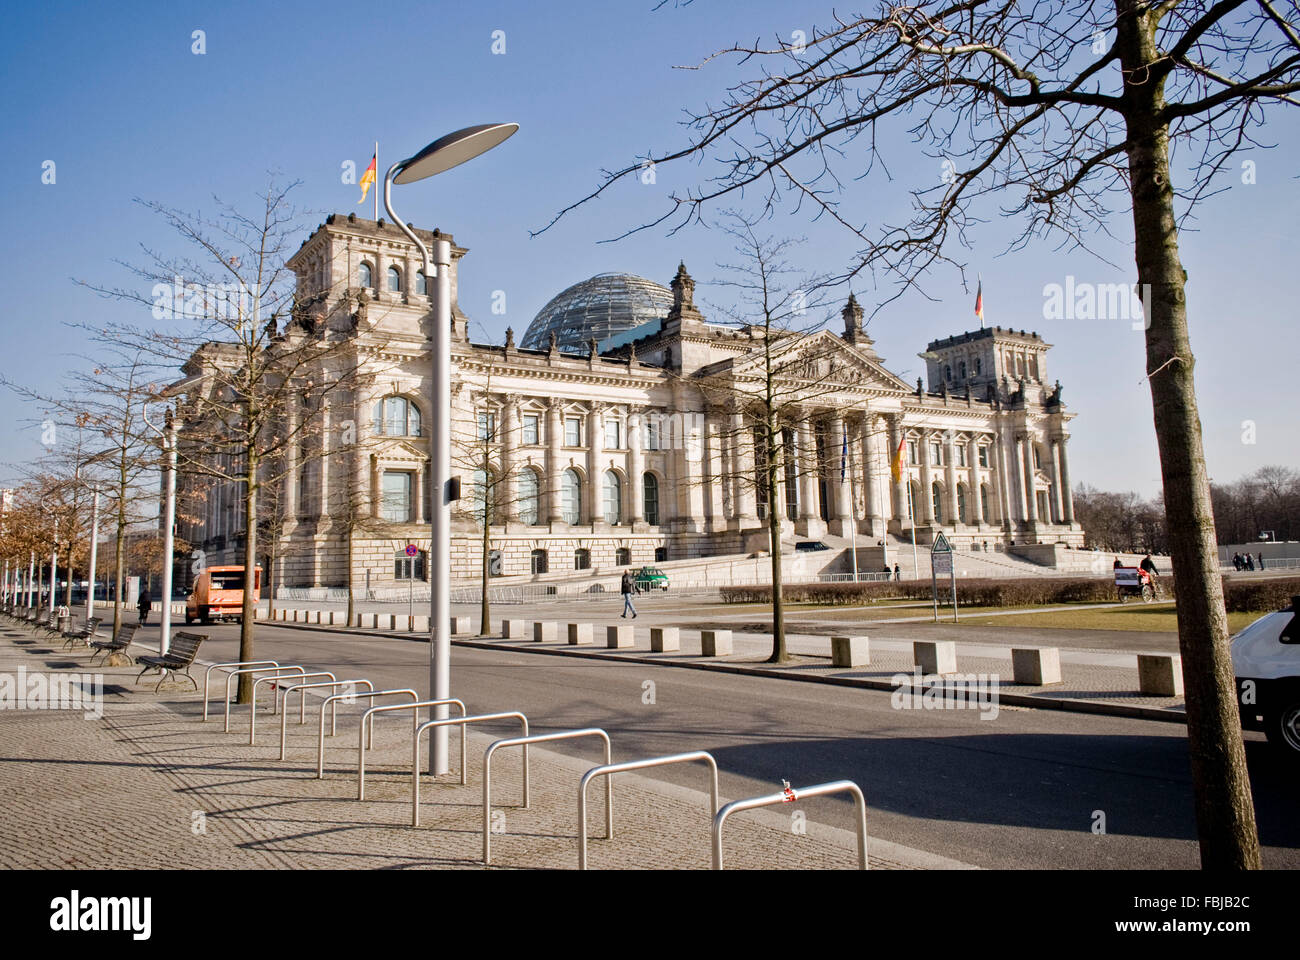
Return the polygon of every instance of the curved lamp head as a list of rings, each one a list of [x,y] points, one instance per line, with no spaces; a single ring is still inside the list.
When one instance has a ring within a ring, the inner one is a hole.
[[[400,184],[414,182],[445,171],[461,164],[496,146],[514,134],[519,128],[518,123],[484,124],[468,127],[446,135],[430,144],[414,156],[402,162],[393,182]]]

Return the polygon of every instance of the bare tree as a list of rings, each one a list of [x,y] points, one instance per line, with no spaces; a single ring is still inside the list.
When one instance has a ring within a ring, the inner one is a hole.
[[[917,288],[931,267],[955,263],[952,251],[980,219],[980,201],[995,199],[1004,215],[1023,220],[1014,248],[1048,236],[1083,249],[1088,231],[1109,227],[1109,198],[1120,197],[1131,213],[1138,286],[1144,296],[1146,358],[1160,458],[1173,565],[1180,584],[1178,616],[1202,866],[1209,868],[1257,868],[1260,858],[1235,693],[1186,317],[1186,275],[1179,258],[1179,227],[1241,149],[1250,147],[1270,110],[1295,104],[1300,87],[1300,34],[1293,7],[1283,14],[1268,0],[1060,0],[1024,6],[976,0],[886,6],[876,17],[838,17],[799,46],[736,45],[721,52],[756,70],[756,76],[730,86],[719,104],[689,116],[686,145],[644,159],[660,165],[679,159],[716,161],[718,175],[671,198],[665,214],[643,225],[689,222],[715,201],[741,191],[759,192],[769,211],[788,194],[849,230],[863,245],[847,273],[880,272],[896,282],[895,296]],[[868,227],[841,209],[842,172],[862,180],[887,175],[885,144],[902,131],[944,165],[941,184],[913,191],[915,214],[909,222]],[[555,219],[644,168],[640,161],[608,174],[592,194],[561,211]],[[1181,142],[1190,153],[1190,169],[1171,168],[1171,149]]]

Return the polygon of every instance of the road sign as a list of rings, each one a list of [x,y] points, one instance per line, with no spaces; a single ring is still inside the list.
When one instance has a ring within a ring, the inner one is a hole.
[[[413,544],[408,544],[405,549],[405,553],[407,557],[415,557],[418,555],[419,551],[418,547]]]
[[[953,571],[953,558],[951,553],[932,553],[932,567],[935,575],[950,575]]]
[[[953,619],[955,623],[958,619],[953,550],[951,544],[941,531],[934,538],[931,549],[932,583],[932,594],[934,605],[934,620],[938,623],[939,591],[937,580],[941,576],[947,576],[949,580],[949,593],[953,609]]]
[[[931,550],[932,554],[945,554],[950,556],[953,553],[951,545],[944,534],[939,532],[933,542]]]

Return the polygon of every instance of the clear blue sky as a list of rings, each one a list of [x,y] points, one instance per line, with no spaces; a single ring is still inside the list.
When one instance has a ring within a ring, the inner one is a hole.
[[[514,119],[522,131],[498,150],[443,177],[403,189],[399,209],[417,225],[447,229],[472,251],[461,268],[461,307],[494,338],[510,323],[520,335],[536,311],[560,289],[600,271],[628,271],[666,284],[682,259],[699,282],[697,300],[718,301],[706,284],[732,252],[717,231],[646,232],[616,244],[597,244],[660,208],[656,202],[700,174],[695,166],[660,168],[655,185],[627,184],[535,240],[527,234],[595,185],[600,170],[680,142],[682,108],[704,103],[742,75],[724,61],[699,71],[674,70],[734,41],[782,35],[828,22],[832,4],[709,0],[653,11],[654,2],[361,4],[315,1],[264,3],[25,4],[10,8],[1,45],[4,67],[2,175],[15,207],[0,271],[5,297],[3,370],[7,376],[50,391],[80,347],[60,321],[113,317],[144,322],[148,315],[89,293],[72,279],[128,286],[131,279],[113,260],[143,261],[140,244],[167,249],[175,239],[132,199],[139,196],[191,211],[211,211],[214,195],[250,211],[271,170],[302,181],[297,200],[318,215],[357,210],[358,188],[340,182],[341,163],[352,159],[363,170],[378,139],[383,166],[443,133],[473,123]],[[1228,179],[1181,240],[1210,476],[1226,482],[1269,462],[1297,466],[1295,256],[1299,112],[1291,112],[1266,132],[1281,148],[1256,155],[1257,184]],[[1141,338],[1126,322],[1043,320],[1043,287],[1071,276],[1092,283],[1132,282],[1131,223],[1119,214],[1111,227],[1118,241],[1099,244],[1118,270],[1081,254],[1056,254],[1047,245],[1000,257],[1007,231],[996,222],[972,235],[976,247],[960,256],[983,275],[987,323],[1036,330],[1054,345],[1046,366],[1073,411],[1072,479],[1102,488],[1157,493],[1159,474]],[[923,371],[917,356],[928,340],[973,328],[972,298],[952,276],[938,275],[930,287],[943,301],[902,300],[881,313],[869,327],[888,366],[911,380]],[[807,237],[800,254],[810,270],[842,268],[854,246],[833,228],[790,214],[771,224],[777,234]],[[1,397],[0,462],[17,463],[39,454],[37,412],[7,393]],[[879,180],[850,185],[845,205],[859,216],[882,220],[904,208],[904,188]],[[901,137],[889,146],[895,170],[930,165]],[[191,54],[193,30],[206,31],[206,54]],[[495,290],[506,292],[507,315],[490,313]],[[57,183],[41,184],[45,160],[57,163]],[[491,53],[494,30],[505,31],[506,54]],[[882,296],[865,282],[856,291],[867,305]],[[1257,443],[1242,443],[1244,420],[1255,421]]]

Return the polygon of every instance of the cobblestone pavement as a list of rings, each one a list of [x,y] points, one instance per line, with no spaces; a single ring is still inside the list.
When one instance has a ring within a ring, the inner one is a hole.
[[[410,725],[391,716],[376,727],[376,750],[367,753],[366,801],[356,800],[357,727],[362,706],[340,709],[338,737],[327,739],[326,778],[315,778],[316,728],[309,698],[306,725],[298,726],[296,710],[289,715],[287,760],[279,761],[279,723],[263,704],[256,746],[247,744],[247,707],[234,707],[231,733],[223,733],[220,719],[201,723],[202,695],[185,686],[134,685],[136,670],[129,667],[89,668],[85,651],[68,654],[19,626],[0,625],[0,677],[103,673],[103,715],[97,718],[83,710],[7,709],[0,717],[0,868],[481,868],[482,755],[489,741],[517,732],[509,727],[475,729],[470,735],[468,785],[460,786],[456,774],[422,781],[421,828],[410,827]],[[534,746],[531,750],[531,806],[520,808],[521,766],[518,749],[498,754],[493,767],[493,866],[503,868],[576,868],[576,790],[586,762]],[[615,780],[615,840],[592,839],[588,864],[594,868],[708,868],[710,851],[707,789],[693,790],[625,773]],[[856,839],[851,833],[815,822],[818,801],[737,815],[727,822],[724,848],[728,868],[850,868],[856,863]],[[872,868],[937,868],[966,866],[909,848],[873,839],[870,848]],[[588,817],[592,835],[603,835],[604,793],[597,785],[589,792]],[[796,812],[807,816],[806,831],[798,832]]]

